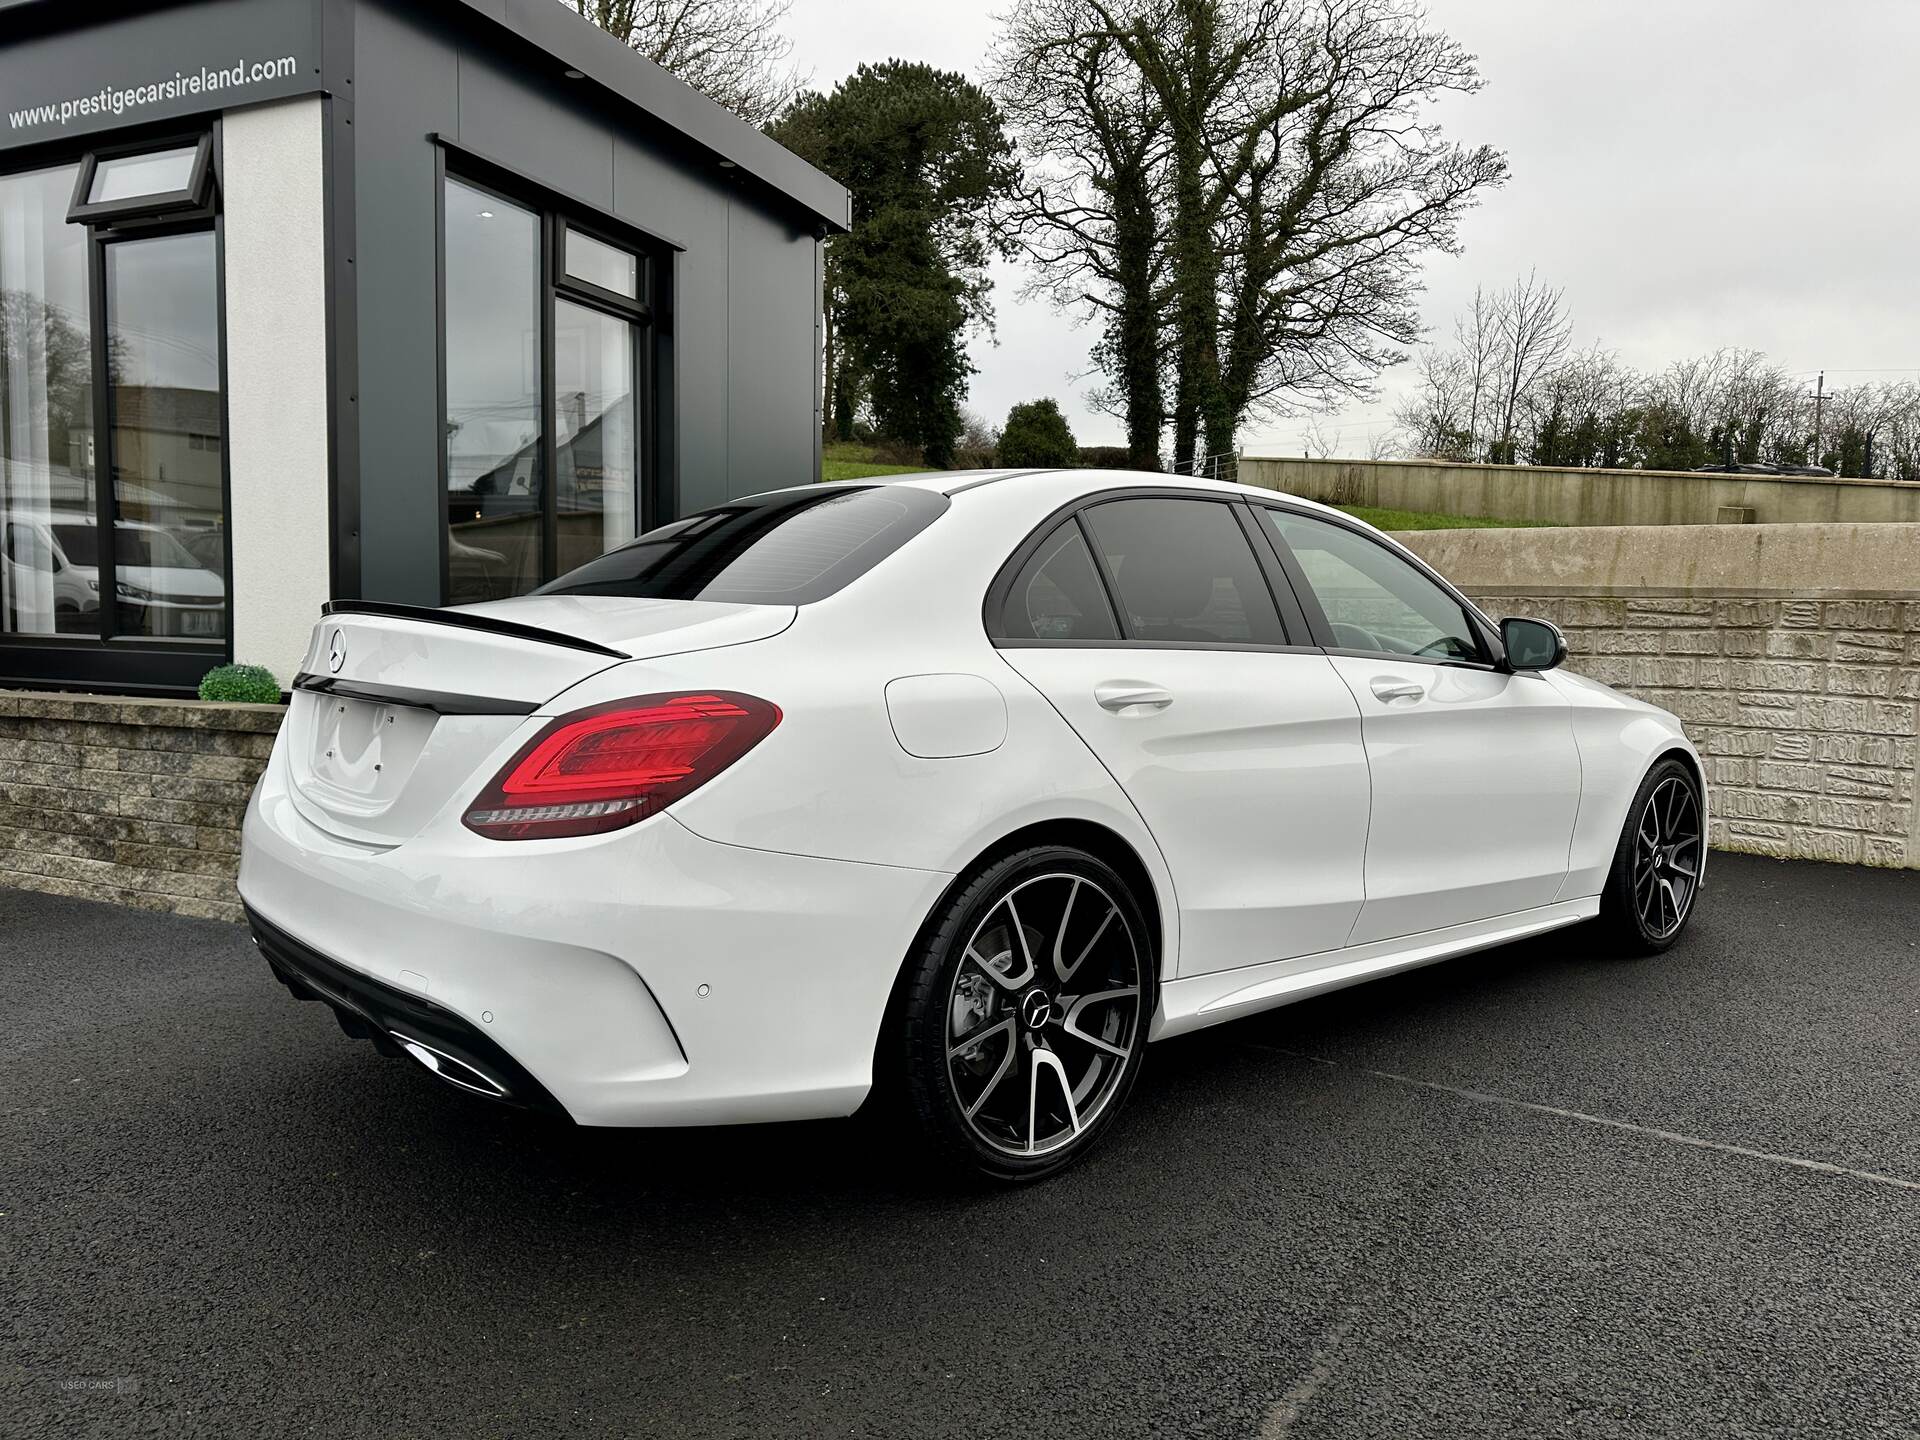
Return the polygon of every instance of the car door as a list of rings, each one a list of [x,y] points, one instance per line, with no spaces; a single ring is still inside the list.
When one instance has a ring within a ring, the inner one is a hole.
[[[1497,663],[1491,639],[1458,595],[1399,551],[1357,528],[1321,516],[1261,505],[1260,517],[1336,670],[1359,707],[1372,780],[1371,820],[1365,860],[1365,902],[1350,942],[1361,945],[1544,906],[1555,900],[1566,877],[1582,774],[1569,709],[1559,690],[1540,674],[1507,671]]]
[[[1174,882],[1181,934],[1178,973],[1190,975],[1335,949],[1343,945],[1361,909],[1369,781],[1356,702],[1307,632],[1305,619],[1283,580],[1277,591],[1256,556],[1252,515],[1231,499],[1136,493],[1095,500],[1029,542],[1009,563],[987,606],[1003,658],[1048,699],[1115,777],[1155,836]]]

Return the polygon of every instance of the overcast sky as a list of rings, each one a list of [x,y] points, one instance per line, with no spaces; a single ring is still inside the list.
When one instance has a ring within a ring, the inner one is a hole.
[[[1479,56],[1487,88],[1443,111],[1450,135],[1507,150],[1513,177],[1463,223],[1463,254],[1428,262],[1425,322],[1443,334],[1476,285],[1499,286],[1530,267],[1565,290],[1578,344],[1600,343],[1639,367],[1732,345],[1758,348],[1795,371],[1826,367],[1831,385],[1920,373],[1920,74],[1920,0],[1614,0],[1576,5],[1539,0],[1429,0],[1432,20]],[[860,63],[898,56],[977,74],[1003,5],[991,0],[795,0],[788,21],[798,63],[825,89]],[[1012,403],[1047,393],[1059,398],[1083,443],[1119,443],[1119,423],[1086,407],[1088,330],[1020,294],[1018,271],[997,271],[998,344],[977,343],[970,406],[998,425]],[[1383,400],[1319,421],[1343,453],[1363,453],[1411,369],[1403,365],[1383,376]],[[1247,451],[1298,452],[1303,420],[1252,421],[1241,434]]]

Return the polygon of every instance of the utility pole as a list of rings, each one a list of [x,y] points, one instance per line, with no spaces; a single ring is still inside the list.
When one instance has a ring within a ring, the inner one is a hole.
[[[1810,463],[1817,466],[1821,464],[1820,455],[1824,398],[1824,370],[1818,374],[1815,397],[1815,423],[1813,453],[1809,458]]]

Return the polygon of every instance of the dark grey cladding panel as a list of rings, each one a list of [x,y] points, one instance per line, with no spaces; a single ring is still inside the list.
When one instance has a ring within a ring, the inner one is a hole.
[[[360,593],[369,598],[412,604],[440,604],[439,538],[444,519],[438,460],[438,311],[436,151],[426,135],[457,126],[459,55],[426,24],[379,5],[363,5],[356,16],[355,140],[348,182],[354,186],[358,242],[353,271],[357,288],[359,452],[362,567]]]
[[[0,105],[7,113],[0,149],[20,147],[137,124],[211,113],[230,106],[317,91],[346,92],[347,76],[323,73],[325,11],[342,3],[375,7],[380,0],[195,0],[174,4],[119,0],[0,0]],[[577,97],[608,113],[611,128],[648,128],[704,164],[729,163],[771,203],[791,205],[813,222],[844,229],[850,213],[846,189],[754,128],[554,0],[438,0],[422,9],[453,44],[458,32],[486,31],[514,75],[530,86],[574,91],[560,106],[563,113]],[[252,73],[262,64],[275,67],[272,74]],[[578,81],[564,79],[567,70],[582,72]],[[222,78],[238,67],[238,84]]]
[[[730,266],[729,346],[731,370],[727,489],[725,495],[687,496],[689,510],[723,499],[815,480],[813,444],[815,339],[815,242],[812,236],[745,204],[732,207],[729,240]]]
[[[675,491],[664,498],[675,513],[687,513],[727,494],[727,420],[729,407],[728,234],[732,193],[709,169],[632,141],[620,140],[614,146],[615,214],[627,223],[676,247],[668,259],[673,325],[663,348],[661,406],[666,449],[661,458],[662,474]]]
[[[209,115],[229,107],[318,91],[332,80],[324,75],[320,0],[206,0],[180,5],[81,4],[74,0],[39,0],[0,11],[0,150],[58,142],[133,126]]]
[[[691,147],[718,160],[725,160],[826,224],[845,229],[851,213],[846,189],[742,120],[555,0],[462,0],[467,8],[492,20],[560,63],[554,69],[571,68],[584,72],[583,85],[644,112]]]
[[[613,136],[605,120],[589,112],[584,95],[572,94],[565,80],[525,65],[521,53],[473,44],[462,47],[460,58],[458,126],[451,137],[470,152],[502,162],[595,209],[608,210],[613,206]]]
[[[476,24],[448,25],[444,14],[410,0],[361,0],[356,9],[353,166],[357,227],[363,597],[409,603],[438,603],[438,540],[444,519],[438,459],[437,248],[434,134],[444,138],[453,170],[469,154],[564,196],[589,218],[602,213],[669,247],[671,317],[660,378],[662,469],[667,511],[682,514],[739,494],[813,479],[816,252],[812,217],[628,109],[608,105],[603,94],[515,63],[512,36]]]

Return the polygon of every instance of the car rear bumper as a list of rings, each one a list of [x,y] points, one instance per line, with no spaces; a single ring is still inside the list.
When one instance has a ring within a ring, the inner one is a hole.
[[[329,959],[247,908],[247,919],[257,945],[273,972],[295,998],[329,1004],[347,1035],[371,1041],[383,1054],[409,1055],[454,1086],[509,1105],[565,1115],[563,1108],[540,1083],[481,1030],[421,996],[392,987]]]
[[[664,814],[622,832],[579,840],[509,843],[481,839],[447,816],[404,845],[382,851],[336,839],[298,813],[275,764],[255,792],[245,823],[239,887],[263,950],[274,969],[404,1051],[401,1035],[456,1063],[440,1073],[486,1091],[457,1065],[469,1065],[505,1090],[508,1102],[561,1110],[579,1124],[613,1126],[712,1124],[851,1114],[870,1089],[874,1046],[895,978],[920,924],[951,877],[934,872],[818,859],[707,842]]]

